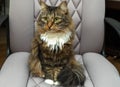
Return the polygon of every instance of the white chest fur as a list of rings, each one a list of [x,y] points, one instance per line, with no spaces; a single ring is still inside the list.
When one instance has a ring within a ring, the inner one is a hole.
[[[50,49],[51,51],[56,50],[57,52],[58,48],[59,48],[61,51],[65,43],[69,41],[70,40],[71,32],[65,32],[59,33],[51,32],[47,32],[43,34],[41,34],[40,39],[47,43],[47,45]]]

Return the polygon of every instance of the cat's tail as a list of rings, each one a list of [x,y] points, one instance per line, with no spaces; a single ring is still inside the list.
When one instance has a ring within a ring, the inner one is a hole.
[[[65,87],[77,87],[79,85],[83,86],[86,78],[84,74],[84,69],[80,66],[76,66],[71,68],[67,66],[63,69],[62,69],[58,76],[58,78],[57,78],[61,85],[63,85]]]

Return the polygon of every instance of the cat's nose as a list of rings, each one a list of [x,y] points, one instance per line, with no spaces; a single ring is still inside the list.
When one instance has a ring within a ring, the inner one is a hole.
[[[50,28],[52,26],[52,22],[48,22],[48,27]]]

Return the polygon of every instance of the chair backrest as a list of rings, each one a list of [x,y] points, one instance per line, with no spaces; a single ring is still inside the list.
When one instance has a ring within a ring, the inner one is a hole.
[[[68,7],[71,15],[73,19],[75,24],[76,34],[74,42],[74,47],[75,53],[80,54],[87,52],[100,52],[102,48],[104,37],[104,24],[105,6],[105,0],[66,0],[68,3]],[[35,29],[34,25],[35,19],[37,15],[40,10],[40,7],[38,3],[38,0],[11,0],[10,3],[9,17],[10,33],[10,47],[12,52],[23,51],[30,51],[32,38],[33,38]],[[53,5],[55,6],[59,4],[62,0],[45,0],[48,5]]]

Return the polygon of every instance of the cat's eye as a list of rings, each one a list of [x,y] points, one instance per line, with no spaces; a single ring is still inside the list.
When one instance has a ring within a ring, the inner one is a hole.
[[[55,17],[54,21],[55,19],[55,23],[58,23],[62,21],[62,18],[59,17]]]
[[[43,22],[47,22],[47,17],[41,17],[41,19]]]
[[[55,17],[55,21],[59,20],[61,18]]]
[[[61,20],[63,18],[59,17],[55,17],[55,20]]]
[[[42,19],[47,20],[47,17],[42,17]]]

